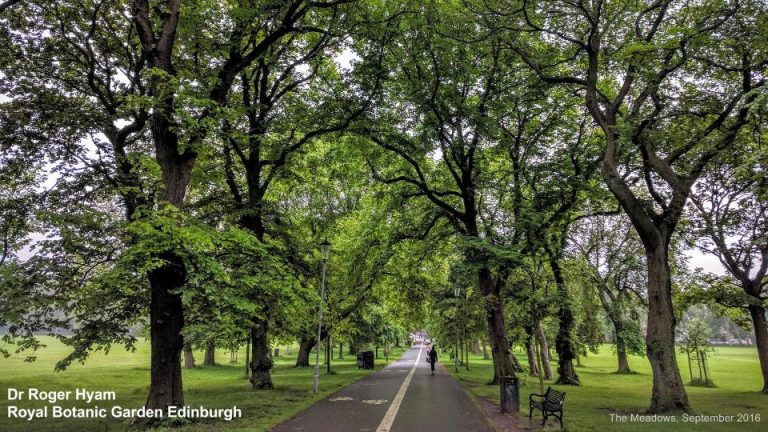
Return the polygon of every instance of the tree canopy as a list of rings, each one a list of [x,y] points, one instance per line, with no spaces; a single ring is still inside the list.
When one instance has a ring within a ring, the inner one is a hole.
[[[53,334],[72,348],[57,370],[118,344],[132,350],[142,329],[147,331],[153,346],[147,408],[184,404],[180,354],[192,346],[248,344],[251,389],[272,389],[272,345],[277,339],[299,342],[298,367],[309,366],[309,352],[323,340],[376,347],[402,343],[409,332],[427,327],[459,356],[488,344],[495,368],[491,383],[525,370],[510,348],[525,345],[531,375],[551,374],[548,347],[554,340],[559,384],[580,385],[574,364],[608,337],[615,343],[619,372],[630,372],[627,354],[645,353],[654,373],[650,411],[691,410],[675,355],[679,305],[723,301],[722,286],[739,286],[727,299],[750,313],[764,379],[762,392],[768,392],[766,189],[766,69],[768,65],[768,7],[762,1],[568,1],[470,0],[445,2],[341,0],[326,1],[30,0],[0,3],[0,271],[2,354],[40,349],[38,334]],[[718,257],[728,272],[697,286],[682,259],[686,244]],[[326,239],[332,245],[326,262],[316,247]],[[325,294],[320,293],[322,268],[327,270]]]

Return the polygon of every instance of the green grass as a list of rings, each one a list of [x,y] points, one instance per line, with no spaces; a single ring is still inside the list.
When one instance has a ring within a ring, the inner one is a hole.
[[[144,342],[139,344],[136,352],[130,353],[119,347],[113,348],[108,354],[96,353],[83,365],[77,363],[64,372],[53,372],[54,364],[67,353],[67,348],[52,338],[43,338],[48,347],[39,351],[37,362],[24,363],[25,353],[0,360],[0,431],[121,431],[133,429],[128,421],[119,419],[37,419],[30,421],[8,418],[7,406],[12,405],[28,408],[38,408],[48,404],[41,401],[8,402],[8,388],[72,391],[76,388],[116,392],[116,400],[96,403],[101,407],[110,409],[115,405],[131,408],[140,408],[146,400],[149,380],[149,345]],[[354,356],[345,354],[343,360],[334,359],[332,363],[334,374],[328,376],[322,367],[318,395],[312,394],[313,368],[294,368],[296,348],[292,350],[292,355],[285,355],[285,347],[281,347],[281,356],[276,358],[273,379],[275,390],[251,392],[249,382],[244,377],[244,349],[239,354],[237,365],[229,364],[229,352],[224,350],[217,351],[216,358],[220,365],[183,371],[185,403],[192,406],[202,405],[208,408],[226,408],[235,405],[242,410],[243,417],[230,421],[199,421],[174,430],[189,431],[265,431],[296,414],[336,390],[372,372],[357,369]],[[59,405],[89,407],[84,402],[64,401]],[[405,349],[395,349],[389,358],[392,362],[403,353]],[[376,361],[378,369],[384,365],[383,353]],[[195,352],[197,363],[202,363],[203,352]]]
[[[741,423],[682,423],[682,413],[676,413],[677,423],[619,423],[611,421],[610,413],[630,414],[643,412],[649,407],[652,382],[650,366],[646,358],[630,357],[630,367],[637,373],[629,374],[616,374],[617,363],[611,347],[604,344],[598,354],[582,359],[583,367],[576,367],[583,386],[566,386],[554,385],[553,381],[545,381],[544,388],[550,386],[566,393],[564,420],[567,431],[681,431],[768,431],[768,396],[758,392],[762,382],[757,354],[753,347],[727,347],[717,348],[717,354],[710,359],[711,376],[717,388],[686,386],[690,403],[696,414],[717,415],[758,414],[763,422],[752,421]],[[492,362],[471,354],[469,372],[462,367],[457,375],[453,366],[446,358],[446,368],[464,384],[473,395],[487,398],[499,404],[499,387],[486,385],[492,376]],[[521,417],[528,416],[528,394],[540,392],[538,379],[521,373]],[[689,381],[688,368],[685,358],[678,355],[680,370],[685,381]],[[524,353],[516,351],[515,355],[527,366],[527,359]],[[556,419],[547,423],[555,429],[559,426]],[[540,423],[541,412],[533,414]],[[555,374],[557,363],[553,361],[552,367]]]

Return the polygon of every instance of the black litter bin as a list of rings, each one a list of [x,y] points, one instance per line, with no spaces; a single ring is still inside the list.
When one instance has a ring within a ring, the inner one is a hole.
[[[374,351],[366,351],[364,352],[357,353],[357,365],[359,369],[374,369]]]
[[[510,413],[514,415],[518,414],[520,406],[519,391],[519,379],[515,377],[503,376],[500,381],[500,390],[501,412],[504,413]]]

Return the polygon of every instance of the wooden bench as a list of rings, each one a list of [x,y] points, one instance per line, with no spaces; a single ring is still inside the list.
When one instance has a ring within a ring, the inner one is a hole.
[[[545,394],[531,394],[529,397],[530,407],[528,419],[531,420],[534,408],[541,410],[543,415],[542,427],[544,426],[547,419],[550,415],[558,418],[562,430],[563,426],[562,420],[565,394],[566,393],[555,390],[550,387],[548,387]],[[534,400],[534,396],[540,399],[538,400]]]

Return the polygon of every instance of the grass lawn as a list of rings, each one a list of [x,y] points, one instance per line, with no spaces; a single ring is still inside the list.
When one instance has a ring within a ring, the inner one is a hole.
[[[650,366],[646,358],[630,357],[630,367],[637,373],[625,375],[614,374],[617,364],[611,346],[603,345],[599,354],[582,359],[583,367],[576,367],[583,386],[566,386],[554,385],[553,381],[545,381],[544,388],[550,385],[559,390],[566,392],[564,422],[566,431],[658,431],[768,431],[768,396],[758,392],[762,383],[757,355],[754,347],[718,347],[715,355],[710,359],[711,377],[717,387],[713,388],[686,386],[691,405],[696,414],[736,416],[733,423],[683,423],[682,413],[676,413],[677,423],[620,423],[611,421],[610,413],[626,414],[641,413],[649,406],[652,383]],[[486,385],[492,376],[492,364],[490,360],[482,360],[481,356],[470,356],[470,370],[466,371],[463,367],[456,373],[446,354],[445,367],[455,376],[460,379],[473,395],[487,398],[499,404],[499,387]],[[521,417],[528,416],[528,394],[539,393],[539,379],[521,373]],[[687,361],[678,354],[680,370],[685,381],[689,380]],[[525,366],[528,360],[524,354],[516,350],[515,354]],[[558,429],[559,425],[556,419],[547,422],[554,429]],[[541,412],[533,414],[540,424]],[[557,364],[553,361],[552,368],[555,375]],[[738,423],[740,413],[744,422]],[[757,416],[763,421],[758,423]]]
[[[65,355],[68,349],[53,338],[42,338],[48,347],[39,350],[37,362],[24,363],[25,353],[0,360],[0,431],[122,431],[131,429],[128,421],[109,417],[105,419],[36,419],[32,421],[8,418],[8,405],[28,408],[41,408],[49,403],[41,401],[8,401],[8,387],[25,391],[29,388],[50,391],[73,391],[77,388],[117,392],[115,401],[94,402],[89,405],[82,401],[64,401],[57,404],[64,406],[92,407],[95,403],[108,411],[116,405],[128,408],[140,408],[146,400],[149,381],[149,345],[145,342],[139,342],[137,352],[130,353],[116,346],[108,354],[96,353],[83,365],[77,363],[64,372],[53,372],[54,363]],[[297,348],[292,349],[292,355],[285,355],[285,347],[281,347],[281,356],[276,358],[273,376],[274,390],[253,392],[244,376],[244,348],[238,355],[239,364],[229,365],[229,351],[217,351],[216,358],[220,365],[183,371],[185,403],[191,406],[204,406],[208,408],[227,408],[235,405],[242,410],[243,417],[227,422],[221,420],[196,422],[174,430],[189,431],[264,431],[291,417],[320,399],[342,387],[372,372],[357,369],[354,356],[345,354],[343,360],[333,359],[332,364],[335,375],[326,375],[324,366],[321,370],[319,391],[318,395],[312,394],[313,368],[294,369]],[[399,358],[405,349],[394,349],[389,361]],[[381,358],[376,360],[377,370],[386,364],[380,351]],[[202,363],[203,352],[195,352],[197,363]]]

